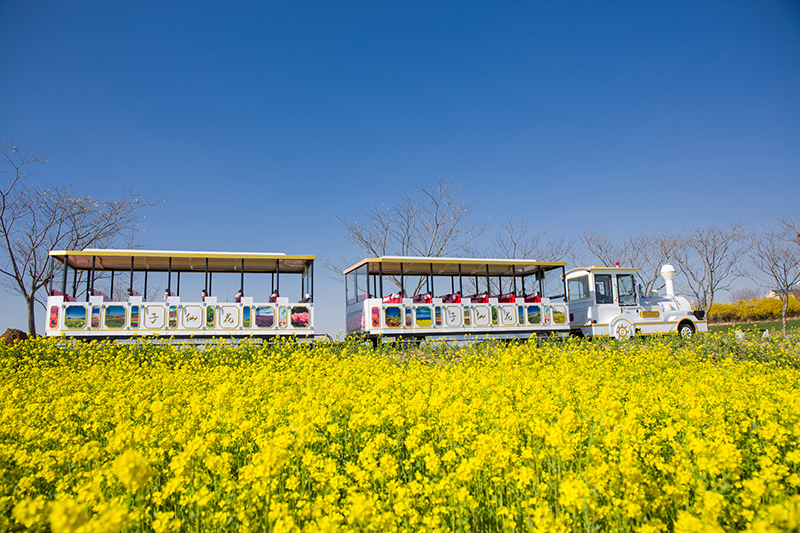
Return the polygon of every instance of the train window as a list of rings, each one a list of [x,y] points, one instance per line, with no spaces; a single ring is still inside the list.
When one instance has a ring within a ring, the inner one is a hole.
[[[346,286],[347,305],[362,301],[369,296],[367,269],[367,265],[362,265],[362,266],[348,273],[345,278]]]
[[[573,301],[590,297],[589,287],[588,275],[579,277],[568,280],[568,287],[569,301]]]
[[[595,274],[595,296],[597,304],[614,304],[612,276],[608,274]]]
[[[546,297],[552,299],[564,299],[565,295],[564,296],[563,268],[556,268],[545,271],[542,280],[542,297]],[[588,297],[588,281],[587,284],[587,291],[584,297]]]
[[[619,300],[620,305],[636,305],[635,281],[633,275],[627,274],[621,274],[617,276],[617,281]]]

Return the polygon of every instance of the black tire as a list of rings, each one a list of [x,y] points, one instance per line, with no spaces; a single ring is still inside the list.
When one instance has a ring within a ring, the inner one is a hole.
[[[689,339],[695,334],[695,327],[691,322],[685,321],[680,323],[677,330],[679,335],[684,339]]]

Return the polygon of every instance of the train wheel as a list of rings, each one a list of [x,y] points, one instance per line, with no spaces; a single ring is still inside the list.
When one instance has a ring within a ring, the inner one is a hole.
[[[633,337],[634,331],[632,325],[626,320],[618,320],[611,325],[611,336],[618,339],[629,339]]]
[[[695,331],[695,329],[692,323],[684,321],[678,327],[678,332],[681,337],[685,339],[688,339],[692,337]]]

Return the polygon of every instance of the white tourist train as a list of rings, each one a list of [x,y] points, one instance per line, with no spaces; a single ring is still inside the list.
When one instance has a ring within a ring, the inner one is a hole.
[[[566,263],[511,259],[385,256],[365,259],[345,270],[346,334],[371,340],[443,338],[455,340],[504,339],[577,335],[622,338],[657,333],[677,332],[684,337],[709,330],[702,311],[693,311],[688,300],[673,293],[674,267],[665,264],[662,270],[666,291],[643,296],[635,278],[638,269],[596,266],[566,270]],[[276,253],[243,253],[89,249],[78,251],[51,251],[50,258],[61,266],[52,280],[47,303],[46,335],[85,338],[126,338],[151,335],[180,338],[314,336],[314,256]],[[235,296],[217,297],[212,290],[214,275],[235,275],[239,290]],[[204,288],[192,297],[181,294],[181,275],[189,275]],[[281,280],[297,295],[296,300],[281,295]],[[166,288],[152,291],[152,279],[157,273]],[[252,293],[261,296],[244,296],[246,278]],[[108,296],[98,289],[108,287]]]
[[[313,274],[314,256],[276,253],[239,253],[89,249],[78,251],[50,251],[51,260],[61,263],[61,269],[53,278],[47,304],[46,335],[86,338],[124,338],[157,334],[172,337],[266,337],[287,336],[310,337],[314,335]],[[214,274],[233,274],[239,278],[239,291],[226,302],[213,294]],[[181,294],[181,275],[203,276],[203,289],[190,297]],[[297,299],[281,296],[281,283],[287,276],[297,278],[293,284],[298,293]],[[166,274],[166,289],[148,290],[148,276]],[[257,297],[245,296],[245,280],[251,281],[258,276],[261,295]],[[108,295],[97,289],[96,282],[101,276],[109,286]]]
[[[570,309],[570,321],[573,333],[583,336],[608,335],[614,338],[629,338],[635,335],[676,332],[685,338],[690,337],[696,332],[707,332],[708,328],[703,311],[693,311],[690,302],[684,297],[675,295],[673,281],[677,273],[673,266],[668,264],[663,266],[660,273],[665,282],[664,295],[654,290],[646,297],[641,295],[641,288],[637,288],[635,276],[640,269],[598,266],[572,269],[566,273],[567,292]]]

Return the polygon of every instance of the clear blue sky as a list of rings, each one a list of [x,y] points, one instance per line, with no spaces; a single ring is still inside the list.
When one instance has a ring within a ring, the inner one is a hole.
[[[616,236],[680,228],[680,223],[768,222],[773,215],[798,213],[800,193],[800,5],[797,1],[707,2],[65,2],[0,0],[0,132],[19,146],[51,158],[35,179],[104,198],[122,196],[126,188],[171,200],[147,212],[140,241],[146,248],[302,253],[358,259],[362,254],[345,240],[334,215],[356,218],[374,204],[390,202],[415,185],[449,176],[465,185],[464,194],[475,202],[473,217],[497,227],[508,216],[530,217],[552,237],[591,230]],[[319,263],[317,282],[318,331],[334,334],[343,327],[343,287],[329,280]],[[0,328],[25,326],[22,297],[1,294]]]

